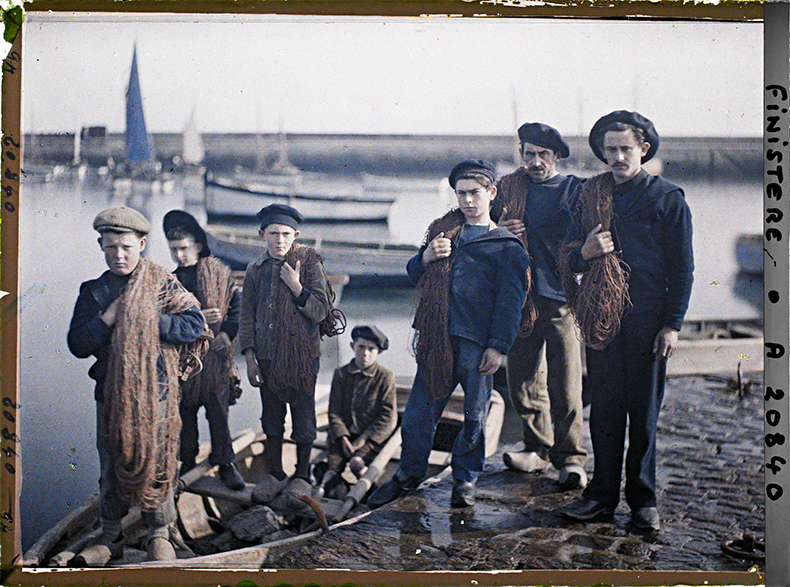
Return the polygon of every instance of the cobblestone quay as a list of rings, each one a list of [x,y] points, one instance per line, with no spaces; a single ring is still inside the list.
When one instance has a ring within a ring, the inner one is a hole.
[[[500,454],[514,446],[504,446],[487,461],[485,472],[478,481],[478,502],[470,509],[454,509],[449,506],[451,482],[448,478],[372,513],[354,525],[342,527],[289,551],[270,553],[263,568],[340,568],[356,570],[446,570],[469,571],[538,569],[597,569],[647,571],[764,571],[764,563],[731,558],[722,553],[721,542],[748,533],[763,539],[764,525],[762,381],[760,376],[742,400],[721,378],[679,377],[668,380],[659,424],[658,479],[661,533],[640,535],[629,527],[629,509],[622,500],[612,521],[587,524],[574,523],[560,516],[558,509],[577,498],[581,491],[557,492],[555,470],[539,475],[520,474],[504,469]],[[592,471],[592,455],[585,466]]]

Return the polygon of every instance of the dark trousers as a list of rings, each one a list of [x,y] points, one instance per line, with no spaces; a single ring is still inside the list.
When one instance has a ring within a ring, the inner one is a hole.
[[[655,337],[662,326],[661,317],[642,315],[624,316],[620,332],[605,350],[598,351],[587,348],[587,369],[591,392],[590,428],[594,457],[594,475],[583,496],[613,507],[619,503],[626,426],[628,422],[628,447],[625,463],[625,500],[632,509],[656,505],[656,428],[665,386],[666,360],[654,360],[652,349]]]
[[[232,462],[234,458],[231,435],[228,422],[229,386],[225,386],[225,390],[220,390],[216,393],[211,393],[205,402],[201,404],[189,405],[182,401],[179,409],[182,422],[180,457],[182,463],[190,469],[195,463],[195,458],[198,453],[198,411],[202,405],[205,409],[205,415],[209,425],[212,449],[209,458],[210,465],[224,465]]]

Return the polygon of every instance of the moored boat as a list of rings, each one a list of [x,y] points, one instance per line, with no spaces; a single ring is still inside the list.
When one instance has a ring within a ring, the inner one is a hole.
[[[395,197],[384,193],[366,193],[363,183],[339,180],[328,176],[297,171],[296,173],[259,175],[241,178],[227,177],[212,173],[205,173],[205,209],[210,222],[219,219],[236,219],[253,217],[262,207],[277,203],[290,205],[301,211],[309,222],[386,222]]]
[[[400,453],[400,427],[384,445],[364,476],[357,480],[348,472],[344,473],[348,488],[330,498],[320,497],[298,500],[287,494],[282,494],[266,506],[255,506],[251,500],[252,488],[266,470],[264,435],[250,431],[243,432],[233,441],[237,465],[247,484],[242,491],[227,490],[207,461],[208,445],[203,446],[196,467],[182,477],[179,484],[181,491],[177,501],[178,529],[174,539],[179,559],[166,565],[172,567],[230,568],[259,567],[270,548],[300,543],[340,525],[353,524],[368,513],[363,500],[374,485],[383,483],[395,473]],[[24,555],[23,567],[63,567],[99,533],[98,496],[94,496],[87,504],[69,514],[34,544]],[[427,485],[449,474],[452,442],[463,425],[463,394],[457,390],[451,397],[439,424],[430,458]],[[123,558],[111,561],[110,566],[147,565],[144,546],[145,530],[138,508],[133,508],[123,522],[126,546]],[[489,404],[486,423],[486,455],[490,456],[496,451],[504,417],[504,400],[495,390]],[[324,393],[317,406],[319,429],[312,456],[313,463],[323,460],[327,453],[328,397]],[[284,470],[291,474],[295,466],[295,446],[286,442],[283,453]],[[410,387],[398,385],[398,405],[402,414]],[[244,532],[251,528],[255,536],[253,540]]]

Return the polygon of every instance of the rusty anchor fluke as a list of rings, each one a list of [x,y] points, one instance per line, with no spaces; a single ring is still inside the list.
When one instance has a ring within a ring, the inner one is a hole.
[[[726,539],[722,541],[721,546],[722,551],[727,555],[735,558],[753,561],[765,561],[765,541],[756,539],[752,534],[744,533],[740,539]]]

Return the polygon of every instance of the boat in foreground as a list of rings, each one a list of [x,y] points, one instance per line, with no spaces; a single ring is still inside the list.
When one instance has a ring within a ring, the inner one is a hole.
[[[270,549],[298,544],[341,525],[352,524],[366,516],[369,510],[363,501],[372,487],[386,482],[396,472],[400,455],[400,427],[398,427],[361,478],[356,480],[348,471],[344,475],[345,484],[331,497],[298,499],[285,492],[264,507],[253,504],[251,497],[254,486],[266,471],[265,435],[247,430],[233,440],[237,466],[248,485],[240,491],[231,491],[224,486],[207,460],[209,445],[203,445],[196,467],[180,478],[177,502],[179,530],[174,537],[178,556],[178,561],[166,563],[168,567],[219,568],[258,568]],[[69,514],[35,543],[24,555],[23,567],[66,567],[77,553],[99,533],[99,499],[95,495],[87,504]],[[451,397],[438,427],[429,461],[428,479],[423,483],[429,484],[450,474],[451,446],[463,423],[463,393],[457,389]],[[124,557],[111,562],[110,566],[145,566],[163,564],[146,562],[144,543],[146,532],[138,507],[133,509],[122,522],[126,543]],[[486,457],[496,452],[503,422],[505,406],[501,395],[494,390],[488,409],[486,424]],[[325,459],[327,454],[328,395],[324,394],[318,404],[319,435],[315,443],[311,459],[315,465]],[[291,474],[295,468],[295,445],[286,441],[283,452],[284,469]],[[398,404],[401,415],[410,387],[398,385]]]

